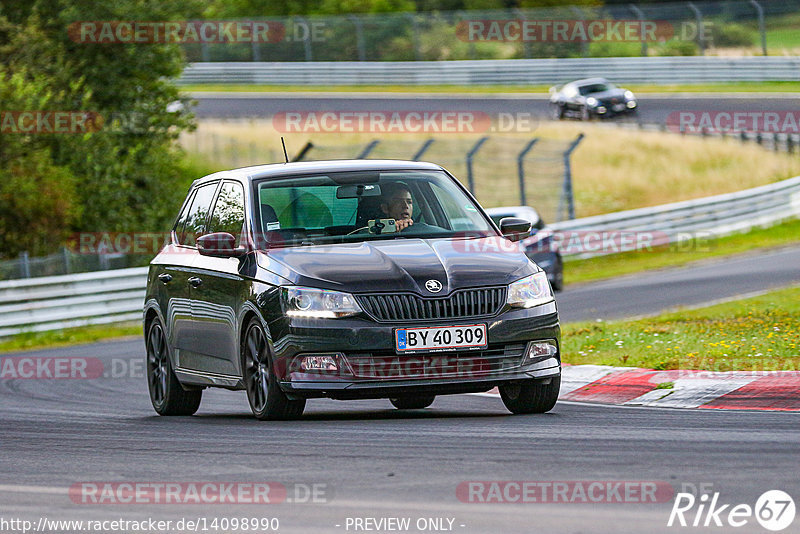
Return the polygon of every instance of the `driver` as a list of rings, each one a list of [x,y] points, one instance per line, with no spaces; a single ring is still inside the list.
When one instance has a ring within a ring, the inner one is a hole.
[[[401,182],[390,182],[381,186],[382,197],[380,207],[385,216],[395,219],[398,232],[414,224],[411,217],[413,212],[413,202],[411,192],[408,186]]]

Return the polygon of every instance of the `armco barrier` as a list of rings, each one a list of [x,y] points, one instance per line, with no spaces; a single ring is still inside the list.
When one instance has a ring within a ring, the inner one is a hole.
[[[698,199],[560,222],[550,225],[551,229],[562,232],[589,230],[599,232],[607,231],[651,232],[661,238],[654,241],[653,245],[672,243],[701,233],[705,236],[720,236],[748,230],[755,227],[771,225],[784,220],[800,216],[800,176],[779,182],[737,192]],[[603,252],[580,254],[581,258],[603,254]]]
[[[0,282],[0,337],[26,331],[45,331],[77,326],[108,323],[141,319],[148,268],[142,267],[47,277],[6,281]]]
[[[26,331],[43,331],[75,326],[141,319],[147,273],[147,267],[0,282],[0,337]],[[783,181],[739,192],[694,200],[562,222],[551,225],[554,231],[607,231],[652,232],[663,236],[663,242],[673,242],[695,232],[723,235],[800,216],[800,176]]]
[[[743,81],[800,81],[800,56],[759,56],[747,57],[681,56],[673,57],[576,58],[406,62],[220,62],[194,63],[187,66],[179,80],[179,84],[257,84],[280,85],[545,85],[561,83],[580,78],[601,76],[623,83],[643,83],[662,84]]]

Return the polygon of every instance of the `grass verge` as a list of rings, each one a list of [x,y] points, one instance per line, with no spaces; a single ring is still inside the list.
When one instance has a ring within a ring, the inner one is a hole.
[[[71,328],[55,331],[23,333],[0,339],[0,353],[64,346],[88,343],[130,336],[142,336],[142,322],[125,322],[108,325],[99,325]]]
[[[563,326],[562,347],[565,363],[631,366],[661,370],[672,369],[697,369],[715,371],[748,370],[800,370],[800,358],[797,347],[800,342],[800,286],[751,298],[733,301],[704,308],[664,314],[657,317],[628,321],[574,323]]]
[[[550,85],[510,85],[469,86],[453,85],[399,86],[365,85],[352,86],[340,85],[272,85],[209,84],[181,85],[181,90],[187,92],[306,92],[355,93],[365,92],[376,93],[395,93],[399,92],[412,93],[474,94],[509,93],[547,93]],[[741,82],[667,85],[639,84],[622,84],[633,92],[645,93],[744,92],[797,92],[797,82]]]
[[[800,235],[800,220],[795,219],[767,228],[756,228],[744,233],[736,234],[715,239],[698,239],[656,248],[585,259],[566,259],[564,272],[566,284],[592,281],[661,268],[683,266],[693,262],[797,243]]]

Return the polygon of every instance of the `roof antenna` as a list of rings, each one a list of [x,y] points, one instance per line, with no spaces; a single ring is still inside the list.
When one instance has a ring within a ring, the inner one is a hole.
[[[281,140],[284,154],[285,158],[285,163],[289,163],[289,161],[285,143],[284,138],[285,137],[281,136]]]

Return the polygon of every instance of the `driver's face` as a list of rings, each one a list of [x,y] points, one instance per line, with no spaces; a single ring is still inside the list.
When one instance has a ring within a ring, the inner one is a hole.
[[[411,219],[411,215],[413,211],[413,201],[411,195],[408,191],[400,190],[393,194],[391,198],[383,205],[383,209],[387,216],[396,220],[407,219]]]

